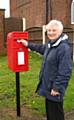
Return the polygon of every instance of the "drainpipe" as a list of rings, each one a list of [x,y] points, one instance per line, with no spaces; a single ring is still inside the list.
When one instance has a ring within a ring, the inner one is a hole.
[[[52,0],[50,0],[50,20],[52,20]]]
[[[45,24],[48,24],[48,0],[46,0],[46,4],[45,9],[46,7],[46,13],[45,11],[46,15]],[[45,43],[45,37],[46,39],[45,35],[46,29],[46,25],[43,25],[42,30],[43,42],[44,45]]]
[[[46,0],[46,25],[48,22],[48,0]]]
[[[48,21],[48,18],[50,17],[50,21],[52,19],[52,0],[46,0],[46,25],[49,21]],[[48,15],[50,15],[49,17]],[[49,14],[50,13],[50,14]]]

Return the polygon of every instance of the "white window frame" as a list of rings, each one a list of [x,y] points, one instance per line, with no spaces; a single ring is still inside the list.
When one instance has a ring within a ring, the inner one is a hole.
[[[71,6],[71,24],[74,24],[74,0],[73,0]]]

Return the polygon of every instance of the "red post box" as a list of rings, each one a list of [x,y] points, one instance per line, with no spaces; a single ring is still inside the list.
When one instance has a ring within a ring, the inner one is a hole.
[[[25,47],[22,43],[17,41],[17,40],[21,41],[19,40],[22,39],[28,40],[28,32],[10,32],[9,34],[8,32],[7,39],[7,48],[8,62],[8,66],[11,70],[15,72],[28,71],[28,48]]]

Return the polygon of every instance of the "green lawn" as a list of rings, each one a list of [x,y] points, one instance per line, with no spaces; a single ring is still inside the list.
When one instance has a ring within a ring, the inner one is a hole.
[[[21,102],[21,107],[25,106],[29,108],[33,109],[37,111],[41,114],[44,114],[45,113],[44,104],[44,98],[39,96],[36,93],[35,95],[35,91],[38,81],[38,76],[42,60],[42,57],[38,55],[35,53],[31,52],[30,54],[29,52],[29,71],[27,72],[21,72],[20,75],[20,88],[21,92],[20,94],[21,98],[20,96]],[[16,88],[15,73],[14,73],[10,70],[8,69],[7,62],[7,58],[6,56],[2,56],[2,58],[0,55],[0,109],[3,109],[8,107],[9,108],[15,108],[16,106]],[[74,75],[73,73],[70,81],[69,86],[66,93],[65,98],[64,107],[66,111],[69,110],[74,109]]]

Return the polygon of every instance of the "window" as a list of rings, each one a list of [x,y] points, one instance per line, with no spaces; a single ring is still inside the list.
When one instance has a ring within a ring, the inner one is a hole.
[[[73,0],[71,6],[71,24],[74,24],[74,0]]]

